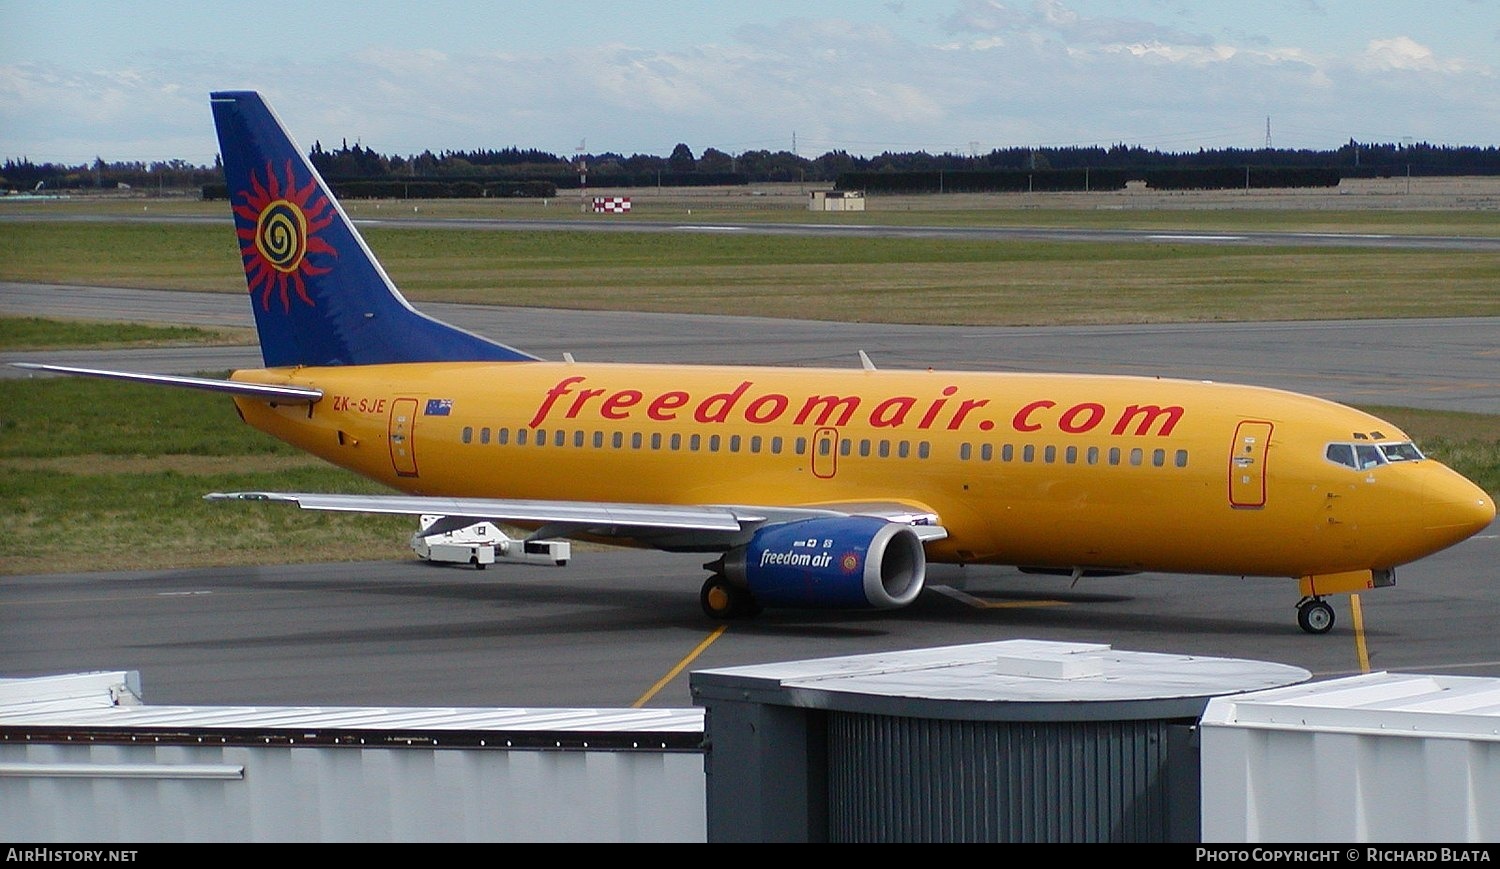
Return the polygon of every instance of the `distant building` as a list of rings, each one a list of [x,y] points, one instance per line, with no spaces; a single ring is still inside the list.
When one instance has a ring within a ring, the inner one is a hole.
[[[865,211],[864,193],[860,191],[845,191],[830,190],[810,192],[809,211]]]

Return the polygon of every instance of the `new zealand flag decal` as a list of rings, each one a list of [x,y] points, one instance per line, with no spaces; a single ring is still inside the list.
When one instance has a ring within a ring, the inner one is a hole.
[[[426,404],[424,415],[429,416],[449,416],[454,402],[450,399],[429,399]]]

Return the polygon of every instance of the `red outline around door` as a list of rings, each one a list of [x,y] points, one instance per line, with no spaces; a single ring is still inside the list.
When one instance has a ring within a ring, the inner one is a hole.
[[[824,427],[816,430],[810,444],[811,452],[811,466],[815,477],[822,479],[831,479],[837,472],[838,430],[830,427]]]
[[[414,398],[397,398],[392,402],[388,426],[389,452],[395,474],[404,477],[418,477],[418,468],[416,463],[414,434],[416,425],[418,400]]]
[[[1237,425],[1229,462],[1228,496],[1231,506],[1239,508],[1256,508],[1265,506],[1267,498],[1267,486],[1268,454],[1274,425],[1267,421],[1244,420]]]

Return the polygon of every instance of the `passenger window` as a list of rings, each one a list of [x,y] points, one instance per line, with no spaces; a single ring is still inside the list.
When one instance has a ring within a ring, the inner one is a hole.
[[[547,432],[542,429],[535,430],[534,445],[540,447],[547,445]]]
[[[593,446],[596,448],[603,448],[605,442],[604,437],[604,433],[601,431],[595,431],[593,437]]]
[[[643,442],[642,433],[636,432],[631,434],[631,445],[632,449],[641,449]]]
[[[909,454],[909,442],[903,440],[903,441],[898,442],[897,448],[898,456],[901,458],[906,458]]]
[[[729,439],[729,451],[737,453],[741,450],[741,435],[732,435]]]
[[[718,452],[720,449],[721,440],[719,435],[715,434],[710,436],[709,441],[709,451],[714,452]]]
[[[472,427],[465,426],[461,432],[461,442],[467,444],[472,442],[473,436],[473,431]]]
[[[758,435],[752,435],[749,442],[750,452],[758,455],[762,449],[762,437]]]
[[[1087,453],[1087,463],[1090,465],[1094,465],[1098,464],[1100,456],[1099,447],[1089,447]]]
[[[890,442],[882,439],[878,444],[878,456],[881,458],[887,458],[890,454]]]
[[[782,452],[783,444],[783,439],[779,436],[773,436],[770,441],[770,453],[778,455]]]
[[[993,460],[993,446],[988,443],[981,445],[980,453],[980,457],[982,460],[987,462]]]
[[[1065,451],[1065,461],[1069,464],[1076,464],[1078,459],[1078,449],[1074,446],[1068,446]]]
[[[1108,461],[1110,465],[1119,465],[1121,462],[1121,450],[1118,448],[1110,448]]]
[[[516,441],[517,445],[525,446],[527,442],[527,436],[528,430],[523,428],[524,429],[518,429]]]
[[[701,446],[701,436],[697,434],[690,435],[689,444],[689,450],[695,452],[700,450]]]
[[[1153,467],[1164,467],[1166,454],[1164,449],[1157,449],[1153,451],[1152,460]]]
[[[849,439],[845,438],[840,440],[840,455],[845,456],[850,456],[853,442]]]
[[[1032,463],[1035,459],[1035,447],[1032,445],[1027,445],[1023,447],[1022,456],[1022,460],[1027,463]]]
[[[496,443],[503,446],[508,443],[509,435],[509,429],[501,428],[496,431]]]
[[[1177,467],[1184,468],[1188,466],[1188,452],[1185,450],[1177,450],[1175,457],[1175,462]]]
[[[1011,444],[1006,444],[1002,446],[1001,455],[1003,462],[1012,462],[1014,459],[1014,446]]]
[[[930,442],[919,442],[918,447],[918,457],[922,459],[927,459],[930,454]]]
[[[661,450],[662,438],[661,433],[652,433],[650,441],[652,451],[653,450]]]
[[[966,442],[960,445],[960,459],[966,461],[970,459],[972,454],[972,445]]]
[[[670,443],[670,449],[673,451],[677,451],[681,449],[682,436],[678,433],[671,434]]]
[[[796,455],[802,455],[806,454],[807,446],[806,438],[800,437],[795,439],[794,446],[794,451]]]
[[[619,431],[612,432],[612,448],[619,449],[623,448],[623,433]]]
[[[1130,453],[1130,464],[1133,466],[1142,466],[1144,454],[1142,448],[1133,448]]]
[[[487,427],[482,427],[479,432],[479,440],[480,444],[487,445],[490,441],[490,429]]]

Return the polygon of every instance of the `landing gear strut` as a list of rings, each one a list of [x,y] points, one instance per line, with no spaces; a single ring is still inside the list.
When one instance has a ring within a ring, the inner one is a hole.
[[[705,614],[714,619],[732,619],[757,615],[761,612],[761,608],[754,600],[748,590],[732,584],[721,574],[715,572],[705,582],[700,593],[700,603]]]
[[[1305,597],[1297,605],[1299,626],[1306,632],[1314,634],[1325,634],[1333,627],[1335,616],[1332,607],[1320,597]]]

